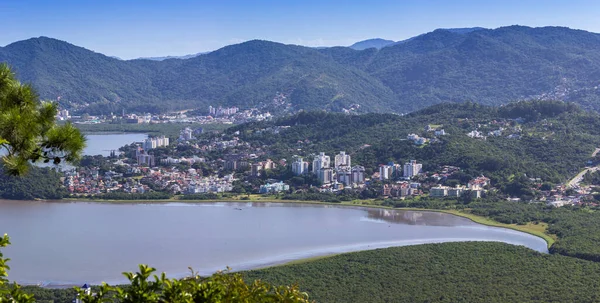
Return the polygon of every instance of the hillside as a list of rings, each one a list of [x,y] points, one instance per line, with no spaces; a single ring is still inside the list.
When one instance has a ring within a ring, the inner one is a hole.
[[[535,101],[515,103],[502,107],[483,106],[475,103],[452,104],[448,103],[433,106],[404,116],[385,114],[348,115],[317,112],[302,113],[270,122],[245,124],[226,129],[226,133],[254,146],[268,146],[266,157],[291,159],[296,154],[311,160],[312,155],[322,152],[332,155],[342,150],[351,155],[353,163],[363,165],[369,174],[380,165],[393,161],[401,164],[413,158],[423,163],[423,170],[434,171],[445,164],[461,167],[467,179],[483,174],[491,178],[493,185],[511,195],[519,196],[528,194],[514,188],[514,176],[526,175],[533,178],[540,178],[548,182],[559,183],[575,175],[585,166],[595,148],[600,146],[600,115],[596,113],[587,113],[572,103]],[[428,140],[425,145],[418,145],[407,139],[408,134],[415,134]],[[446,131],[444,135],[436,136],[433,131],[424,130],[429,124]],[[473,138],[466,135],[475,131],[480,132],[485,138]],[[275,135],[271,130],[275,128],[281,128]],[[501,130],[495,135],[489,134]]]
[[[7,62],[15,68],[21,81],[32,82],[43,98],[55,100],[59,97],[63,106],[73,109],[80,108],[93,113],[122,110],[159,111],[217,105],[260,106],[278,113],[303,109],[338,111],[353,108],[358,112],[409,112],[437,103],[470,101],[490,105],[497,105],[520,99],[555,99],[577,102],[589,109],[600,109],[600,93],[597,88],[600,80],[600,34],[557,27],[534,28],[519,26],[510,26],[496,29],[441,29],[378,49],[355,50],[348,47],[338,47],[318,49],[256,40],[225,47],[205,55],[187,59],[147,60],[118,60],[58,40],[41,37],[14,43],[0,49],[0,62]],[[286,103],[273,108],[272,100],[279,92],[286,96]]]
[[[373,48],[380,49],[387,46],[391,45],[395,43],[393,40],[389,40],[378,38],[373,38],[375,39],[370,39],[357,42],[348,47],[355,50],[364,50],[369,48]]]

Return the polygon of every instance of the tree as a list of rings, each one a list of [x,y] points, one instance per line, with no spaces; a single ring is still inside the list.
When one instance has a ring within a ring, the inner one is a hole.
[[[6,151],[2,159],[5,172],[11,175],[22,175],[29,169],[30,163],[40,161],[57,164],[63,161],[72,162],[80,158],[85,144],[85,139],[79,130],[70,123],[59,126],[54,120],[58,110],[58,104],[51,102],[41,102],[32,86],[19,83],[14,74],[6,64],[0,64],[0,150]]]

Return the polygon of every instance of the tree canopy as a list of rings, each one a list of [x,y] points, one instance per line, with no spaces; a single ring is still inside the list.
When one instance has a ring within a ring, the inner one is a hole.
[[[12,175],[22,175],[28,170],[30,161],[34,162],[41,161],[47,163],[60,164],[63,160],[71,162],[80,158],[85,144],[85,138],[79,130],[69,123],[60,126],[56,124],[55,119],[59,105],[52,102],[41,102],[37,94],[31,85],[22,84],[16,79],[15,75],[6,64],[0,64],[0,151],[6,153],[1,157],[5,172]]]

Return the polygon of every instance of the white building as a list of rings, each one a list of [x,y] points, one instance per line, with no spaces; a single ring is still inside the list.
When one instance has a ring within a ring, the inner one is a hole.
[[[411,160],[411,161],[404,164],[403,175],[404,177],[409,178],[410,178],[419,174],[422,170],[422,164],[416,162],[416,160]]]
[[[260,187],[259,192],[262,194],[271,193],[275,193],[289,190],[289,185],[286,184],[280,181],[281,182],[270,184],[268,183]]]
[[[151,138],[146,139],[143,143],[143,149],[147,151],[151,149],[157,148],[160,147],[165,147],[169,145],[169,138],[164,136],[159,137]]]
[[[308,162],[305,161],[304,162],[302,157],[297,157],[292,163],[292,170],[293,174],[297,175],[301,175],[307,173],[308,171]]]
[[[380,179],[381,181],[386,180],[390,180],[388,179],[392,178],[393,172],[393,166],[385,165],[380,165],[379,169]]]
[[[313,173],[318,174],[318,171],[322,169],[329,168],[331,165],[330,157],[325,155],[322,151],[321,151],[317,157],[316,155],[313,161],[313,165],[312,169]]]
[[[337,168],[342,166],[351,167],[351,159],[350,155],[347,155],[344,151],[340,151],[340,153],[339,154],[335,156],[335,167]]]

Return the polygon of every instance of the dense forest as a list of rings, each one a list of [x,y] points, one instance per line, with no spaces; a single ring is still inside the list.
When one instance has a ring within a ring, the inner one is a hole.
[[[61,186],[60,179],[61,174],[50,168],[32,167],[26,175],[19,177],[6,175],[0,168],[0,198],[5,199],[22,200],[45,199],[51,200],[54,199],[60,199],[68,195],[66,189]]]
[[[247,272],[245,276],[249,279],[259,278],[271,283],[299,283],[317,302],[503,302],[600,302],[600,264],[557,255],[545,255],[523,247],[500,243],[480,242],[431,244],[383,249],[344,254],[304,263],[270,268]]]
[[[6,62],[15,68],[21,80],[33,84],[43,98],[60,101],[62,106],[94,114],[119,112],[123,109],[147,112],[161,112],[178,109],[205,108],[209,105],[234,105],[244,108],[258,106],[273,112],[287,109],[340,111],[352,108],[359,112],[387,112],[406,113],[438,103],[472,101],[489,105],[499,105],[510,101],[535,98],[556,99],[578,102],[586,108],[599,109],[600,94],[597,89],[600,66],[600,34],[557,27],[532,28],[521,26],[510,26],[496,29],[477,28],[465,30],[441,29],[384,47],[380,44],[367,44],[370,48],[359,50],[346,47],[335,47],[320,49],[255,40],[233,45],[188,59],[174,59],[161,61],[143,60],[119,60],[58,40],[42,37],[16,42],[0,48],[0,62]],[[279,93],[284,94],[287,102],[279,108],[273,107],[272,100]]]

